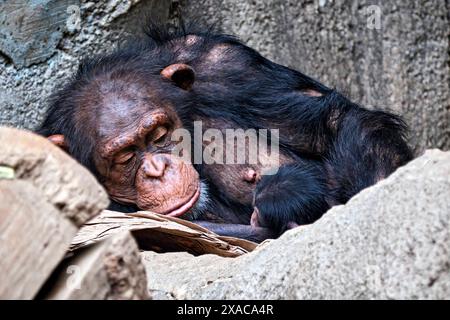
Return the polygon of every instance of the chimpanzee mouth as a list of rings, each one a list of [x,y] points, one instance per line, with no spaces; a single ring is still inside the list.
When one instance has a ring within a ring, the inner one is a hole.
[[[199,198],[201,192],[200,191],[201,189],[200,182],[193,195],[193,196],[188,199],[188,201],[169,210],[168,211],[167,216],[173,217],[177,217],[181,216],[190,210],[195,205]]]

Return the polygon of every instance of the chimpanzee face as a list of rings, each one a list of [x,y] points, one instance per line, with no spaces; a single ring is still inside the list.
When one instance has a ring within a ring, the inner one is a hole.
[[[147,100],[122,100],[118,98],[111,109],[107,108],[103,109],[98,122],[99,138],[99,147],[96,151],[94,157],[96,167],[111,198],[118,202],[136,204],[139,208],[163,214],[179,215],[184,213],[193,206],[199,196],[199,184],[198,175],[192,166],[171,155],[174,144],[170,138],[173,131],[181,126],[178,119],[168,107],[162,108],[149,107]],[[128,112],[120,112],[123,104]]]
[[[84,126],[84,130],[88,130],[95,144],[92,157],[98,177],[112,199],[123,204],[132,204],[141,209],[172,216],[180,216],[193,207],[200,195],[199,177],[193,166],[171,154],[176,143],[170,139],[173,131],[181,127],[181,122],[170,103],[162,98],[153,86],[144,81],[137,79],[132,80],[127,77],[100,79],[91,84],[89,98],[82,101],[75,115],[75,122]],[[187,66],[172,65],[160,76],[168,78],[176,75],[176,84],[183,89],[188,89],[192,74]],[[49,140],[61,145],[68,143],[62,135],[52,135]]]

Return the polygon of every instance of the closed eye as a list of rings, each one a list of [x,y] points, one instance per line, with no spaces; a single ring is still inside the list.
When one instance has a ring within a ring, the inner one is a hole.
[[[124,165],[129,163],[135,156],[135,152],[133,151],[129,151],[121,153],[119,155],[115,157],[114,162],[115,164],[119,164]]]
[[[156,145],[159,145],[164,143],[166,139],[168,131],[167,127],[161,126],[157,128],[156,128],[153,133],[152,136],[152,143]]]

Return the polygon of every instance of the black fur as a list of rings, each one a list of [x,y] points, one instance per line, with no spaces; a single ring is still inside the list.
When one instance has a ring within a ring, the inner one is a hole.
[[[299,225],[303,225],[312,223],[322,216],[326,212],[329,207],[326,198],[328,193],[325,174],[321,162],[311,161],[300,161],[295,164],[281,167],[277,174],[264,176],[257,186],[255,200],[255,206],[259,209],[260,213],[259,219],[262,226],[269,226],[280,234],[288,228],[288,223],[293,222]]]
[[[204,31],[183,26],[173,33],[164,28],[149,26],[146,43],[129,43],[115,53],[82,63],[77,74],[70,84],[57,94],[43,125],[38,132],[45,136],[62,132],[70,142],[70,153],[95,173],[90,156],[95,145],[83,125],[74,122],[74,115],[77,110],[80,95],[98,75],[108,74],[114,71],[131,72],[156,79],[163,68],[174,63],[187,63],[196,70],[196,81],[191,91],[186,92],[161,79],[161,94],[172,100],[186,128],[192,130],[192,120],[198,117],[205,119],[225,119],[236,128],[277,128],[281,130],[280,143],[281,152],[291,153],[299,159],[298,163],[281,168],[277,175],[264,177],[256,189],[255,200],[265,224],[282,233],[290,221],[300,224],[312,223],[335,204],[344,203],[359,191],[377,182],[411,159],[412,155],[406,143],[406,125],[399,117],[387,112],[368,110],[350,101],[340,93],[299,72],[270,61],[232,36],[215,32],[213,28]],[[210,183],[211,196],[210,211],[218,214],[226,222],[249,223],[252,208],[232,201],[215,186],[215,182],[205,175],[200,164],[198,169],[203,179]],[[220,61],[209,62],[208,54],[215,48],[224,48]],[[198,40],[188,46],[184,43],[193,34]],[[305,90],[313,90],[322,96],[314,96],[305,94]]]
[[[340,93],[299,72],[267,60],[254,50],[246,46],[234,37],[209,31],[205,33],[190,32],[183,28],[181,33],[164,33],[164,37],[157,37],[158,47],[173,48],[179,40],[193,34],[202,39],[191,52],[188,59],[181,61],[191,65],[197,72],[197,80],[193,90],[195,103],[184,109],[180,107],[179,112],[188,128],[194,117],[227,119],[239,128],[294,128],[294,133],[281,135],[280,140],[283,152],[292,152],[303,159],[298,165],[282,168],[277,176],[263,178],[256,190],[257,205],[266,221],[278,230],[282,230],[290,220],[302,224],[314,222],[332,205],[346,202],[355,194],[385,177],[412,158],[412,154],[406,142],[407,126],[400,117],[385,111],[377,110],[368,110],[350,101]],[[227,45],[226,57],[218,64],[205,67],[205,57],[216,45]],[[247,218],[252,210],[229,202],[219,189],[211,195],[220,203]],[[301,92],[310,89],[319,92],[322,96],[310,96]],[[313,161],[315,165],[305,164],[305,160]],[[259,195],[270,189],[270,195]],[[151,42],[152,36],[157,30],[149,33]],[[293,190],[286,193],[287,187]]]

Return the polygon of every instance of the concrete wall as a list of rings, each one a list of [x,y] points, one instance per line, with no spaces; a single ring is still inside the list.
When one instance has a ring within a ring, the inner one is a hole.
[[[70,0],[0,0],[0,123],[25,128],[34,128],[40,124],[46,111],[48,97],[55,88],[59,86],[74,73],[82,57],[112,50],[122,39],[139,32],[141,23],[147,16],[152,19],[167,19],[169,13],[170,1],[162,0],[118,0],[102,1]]]
[[[226,32],[238,35],[247,43],[271,59],[299,70],[347,93],[356,101],[370,107],[376,106],[392,110],[403,115],[412,128],[411,142],[419,152],[430,146],[450,150],[450,47],[449,43],[450,17],[450,0],[375,1],[363,0],[180,0],[117,0],[90,2],[83,0],[37,0],[33,1],[0,1],[0,66],[0,123],[33,129],[41,120],[46,107],[46,99],[55,86],[67,79],[76,67],[81,56],[109,50],[126,34],[136,33],[144,16],[175,23],[181,10],[186,20],[196,18],[205,23],[214,23]],[[80,6],[80,25],[71,23],[74,12],[65,10],[71,5]],[[39,5],[49,10],[38,11]],[[19,28],[11,26],[18,23]]]

